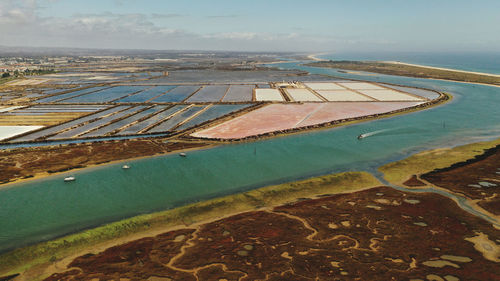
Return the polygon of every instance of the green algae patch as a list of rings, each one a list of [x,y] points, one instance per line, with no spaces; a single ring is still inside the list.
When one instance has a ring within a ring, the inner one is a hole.
[[[484,153],[486,149],[490,149],[500,144],[500,139],[496,140],[469,144],[452,148],[438,149],[418,153],[400,161],[389,163],[379,168],[379,171],[383,173],[386,180],[395,184],[401,184],[409,179],[413,175],[420,175],[438,169],[446,168],[456,163],[466,161]]]
[[[275,206],[295,201],[299,198],[312,197],[328,194],[334,194],[350,192],[381,185],[379,181],[371,174],[364,172],[346,172],[337,174],[316,177],[304,180],[265,187],[243,193],[213,199],[161,212],[138,216],[112,223],[57,239],[14,250],[0,256],[0,276],[9,274],[22,272],[38,265],[49,264],[81,252],[95,245],[108,242],[135,234],[143,233],[147,235],[154,230],[165,230],[182,225],[189,225],[219,218],[233,214],[262,208]]]

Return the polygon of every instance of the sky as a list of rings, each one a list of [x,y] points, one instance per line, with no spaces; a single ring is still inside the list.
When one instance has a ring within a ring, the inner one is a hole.
[[[189,50],[276,51],[309,52],[375,52],[379,51],[400,52],[498,52],[500,48],[500,0],[477,0],[473,1],[455,0],[275,0],[126,0],[0,0],[0,45],[7,46],[40,47],[69,47],[126,49]]]

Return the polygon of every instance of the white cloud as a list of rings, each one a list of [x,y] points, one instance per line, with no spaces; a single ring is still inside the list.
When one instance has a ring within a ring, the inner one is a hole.
[[[18,1],[10,0],[2,0],[0,3],[0,23],[4,25],[9,24],[18,24],[31,22],[36,18],[35,14],[37,6],[37,2],[34,0],[22,0]]]
[[[283,34],[259,33],[252,30],[203,34],[168,26],[167,23],[159,24],[158,20],[185,17],[185,15],[173,13],[160,13],[146,14],[136,13],[122,14],[107,12],[95,14],[75,14],[68,17],[43,17],[39,15],[39,11],[52,0],[0,0],[0,30],[1,38],[0,45],[21,46],[47,46],[109,48],[179,49],[248,50],[287,50],[300,49],[299,44],[292,44],[281,41],[285,40],[292,41],[300,37],[297,33]],[[237,17],[237,15],[209,15],[206,19]]]
[[[169,13],[165,14],[163,13],[152,13],[151,16],[154,19],[163,19],[167,18],[167,19],[171,18],[175,18],[184,17],[184,15],[176,13]]]
[[[225,50],[258,51],[319,51],[330,50],[339,45],[351,45],[350,38],[340,39],[335,39],[317,35],[309,35],[298,32],[288,33],[277,33],[255,32],[249,26],[249,30],[203,34],[168,26],[168,21],[161,21],[164,19],[188,17],[189,16],[174,13],[170,14],[156,13],[152,14],[132,13],[123,14],[108,12],[92,14],[75,14],[68,17],[42,17],[38,12],[51,2],[56,0],[0,0],[0,45],[19,46],[76,47],[103,48],[170,49]],[[207,16],[208,20],[223,17],[237,17],[237,14],[227,16]]]
[[[257,33],[253,32],[228,32],[226,33],[216,33],[205,35],[204,34],[203,38],[212,39],[236,39],[247,40],[251,40],[255,39],[258,35]]]
[[[108,48],[183,49],[226,50],[269,51],[320,51],[343,50],[348,51],[437,50],[453,49],[476,50],[498,50],[499,40],[493,35],[500,28],[495,17],[491,16],[475,23],[471,22],[461,28],[453,28],[454,22],[448,23],[446,16],[439,21],[406,20],[401,17],[395,17],[397,21],[385,20],[371,22],[361,21],[342,21],[328,18],[314,26],[316,14],[308,14],[309,18],[294,22],[267,20],[254,25],[252,11],[231,13],[227,14],[208,11],[206,16],[194,16],[200,12],[194,8],[189,10],[193,15],[175,12],[170,13],[159,10],[151,14],[106,12],[95,14],[68,14],[56,16],[44,16],[51,8],[52,3],[62,0],[0,0],[0,45],[15,46],[46,46]],[[110,1],[121,10],[127,10],[126,6],[140,0],[102,0]],[[488,32],[476,32],[480,29]]]

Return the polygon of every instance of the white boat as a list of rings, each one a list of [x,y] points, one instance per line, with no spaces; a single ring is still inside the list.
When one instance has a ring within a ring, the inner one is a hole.
[[[75,177],[71,176],[64,178],[64,181],[67,182],[75,181],[77,179]]]
[[[366,135],[365,134],[361,134],[356,138],[361,139],[362,139],[366,137]]]
[[[130,169],[130,166],[128,165],[124,165],[123,164],[122,169]]]
[[[180,154],[179,152],[179,156],[184,157],[188,156],[186,154],[186,153],[181,152]]]

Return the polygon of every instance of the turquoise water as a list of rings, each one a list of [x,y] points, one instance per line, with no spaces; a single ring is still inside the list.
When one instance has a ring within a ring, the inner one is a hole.
[[[372,170],[385,163],[403,158],[415,152],[431,148],[468,143],[500,136],[500,88],[449,82],[379,75],[373,76],[347,75],[331,70],[301,67],[315,73],[334,74],[339,77],[362,79],[430,88],[450,92],[456,97],[453,101],[445,105],[406,115],[338,128],[254,142],[222,146],[211,149],[189,152],[186,159],[175,155],[157,157],[128,162],[132,169],[122,170],[120,164],[104,166],[9,186],[0,190],[0,251],[7,250],[139,214],[148,213],[226,194],[234,193],[276,183],[334,172],[354,170]],[[358,134],[385,130],[360,141],[356,138]],[[63,178],[68,175],[76,176],[77,182],[64,183]],[[284,64],[283,67],[297,67],[292,64]]]
[[[500,53],[448,53],[398,53],[393,52],[391,53],[343,53],[319,55],[320,58],[331,60],[355,60],[390,61],[400,61],[408,63],[419,64],[430,66],[439,67],[450,68],[469,71],[485,72],[487,73],[500,74]]]

